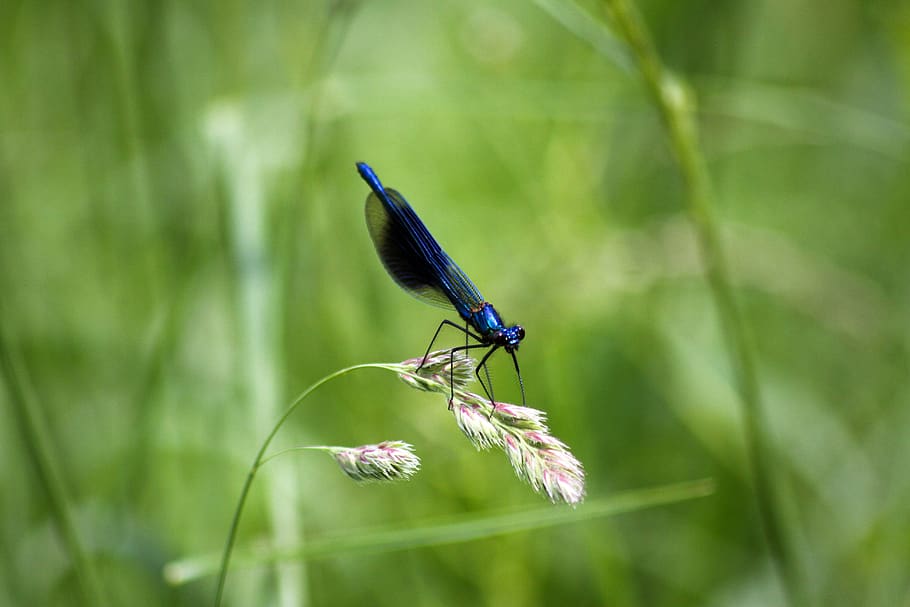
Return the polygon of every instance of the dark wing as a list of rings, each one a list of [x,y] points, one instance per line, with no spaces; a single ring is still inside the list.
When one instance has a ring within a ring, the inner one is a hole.
[[[419,299],[433,305],[455,309],[464,317],[483,303],[483,299],[476,287],[464,273],[442,249],[404,198],[395,190],[383,187],[381,194],[374,191],[367,199],[365,212],[368,228],[378,254],[387,271],[400,286]]]

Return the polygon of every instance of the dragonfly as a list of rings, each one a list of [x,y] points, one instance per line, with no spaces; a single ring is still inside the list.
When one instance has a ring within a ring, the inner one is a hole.
[[[471,280],[440,246],[410,205],[398,191],[384,186],[368,163],[360,162],[355,165],[360,175],[372,190],[366,199],[365,212],[368,229],[382,264],[396,283],[414,297],[432,305],[455,310],[465,324],[461,326],[446,318],[439,324],[418,369],[424,365],[435,341],[444,326],[451,326],[465,334],[465,345],[450,349],[450,371],[455,353],[480,348],[488,348],[474,372],[495,412],[496,407],[489,373],[486,364],[491,355],[501,348],[511,355],[521,391],[523,406],[525,402],[525,390],[516,353],[525,335],[525,329],[519,324],[506,326],[493,305],[485,300]],[[454,398],[454,385],[450,376],[450,409]],[[481,367],[485,371],[487,382],[480,375]],[[467,343],[470,337],[478,343]]]

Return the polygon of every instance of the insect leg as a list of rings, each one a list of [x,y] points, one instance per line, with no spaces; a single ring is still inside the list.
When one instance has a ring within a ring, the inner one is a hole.
[[[514,351],[510,353],[512,357],[519,382],[521,391],[522,399],[522,406],[526,406],[525,393],[525,389],[523,384],[523,380],[521,375],[519,365]]]
[[[486,362],[488,359],[500,346],[494,345],[482,358],[475,370],[475,375],[483,388],[486,395],[490,399],[492,408],[490,414],[491,418],[496,408],[496,403],[492,395],[492,383],[490,380],[488,370],[486,366]],[[488,381],[490,385],[488,390],[479,373],[481,367],[483,367],[487,376]]]
[[[471,349],[489,347],[488,344],[481,343],[477,344],[471,344],[464,346],[460,346],[450,349],[450,371],[452,368],[454,357],[454,353],[458,351],[466,351]],[[450,377],[450,390],[449,409],[451,409],[454,397],[454,383],[452,377]],[[478,379],[489,397],[486,387],[478,375],[477,375]],[[475,370],[475,374],[477,374],[480,365]],[[484,359],[485,361],[489,354],[484,355]],[[499,346],[494,346],[494,349]]]
[[[425,365],[430,351],[442,328],[447,325],[451,326],[465,333],[466,337],[466,346],[468,336],[475,338],[477,341],[482,342],[481,338],[467,329],[460,326],[447,319],[440,323],[429,344],[421,363],[417,368],[417,372]]]

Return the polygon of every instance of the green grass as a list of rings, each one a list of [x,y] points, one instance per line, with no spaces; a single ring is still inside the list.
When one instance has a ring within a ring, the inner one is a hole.
[[[629,45],[630,30],[598,3],[549,0],[533,3],[143,4],[0,3],[0,488],[0,605],[196,605],[214,602],[213,574],[175,585],[164,579],[165,565],[221,551],[249,464],[286,405],[317,379],[350,365],[420,356],[442,315],[399,291],[377,261],[362,218],[366,189],[353,167],[361,159],[407,196],[434,234],[506,318],[528,329],[519,354],[530,405],[548,411],[550,428],[586,466],[588,501],[576,510],[553,508],[517,479],[501,453],[477,453],[452,423],[441,397],[415,392],[385,374],[363,372],[326,385],[275,435],[274,451],[309,444],[358,445],[396,438],[416,445],[422,472],[406,484],[356,486],[324,458],[284,454],[258,475],[237,534],[238,566],[229,575],[224,604],[613,605],[900,605],[910,600],[906,427],[910,427],[907,270],[910,216],[910,9],[895,0],[826,4],[649,3],[638,6],[650,43]],[[615,518],[609,505],[645,487],[667,487],[713,478],[713,494],[667,507],[634,506]],[[492,364],[498,397],[520,399],[509,359]],[[686,97],[664,97],[668,73]],[[539,522],[520,530],[526,511]]]

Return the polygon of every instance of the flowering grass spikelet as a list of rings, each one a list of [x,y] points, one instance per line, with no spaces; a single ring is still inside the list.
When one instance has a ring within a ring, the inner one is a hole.
[[[490,424],[498,439],[487,438],[488,442],[501,447],[505,452],[517,476],[528,483],[536,492],[545,494],[554,503],[562,502],[575,505],[581,502],[585,495],[583,467],[566,444],[551,434],[546,422],[546,412],[528,407],[507,403],[496,403],[493,408],[483,396],[464,392],[457,395],[455,411],[471,405],[475,414],[489,419]],[[463,424],[459,421],[459,426],[476,445],[474,437],[464,430]]]
[[[529,429],[546,428],[546,412],[528,407],[516,405],[508,403],[497,403],[493,415],[513,427],[526,427]]]
[[[399,376],[405,383],[417,389],[425,391],[448,393],[453,386],[456,391],[464,390],[473,378],[474,360],[463,352],[457,352],[453,355],[448,351],[434,351],[427,356],[422,367],[423,357],[410,359],[404,361],[398,365],[401,369]]]
[[[413,450],[413,445],[400,441],[385,441],[374,445],[364,445],[356,447],[333,447],[327,448],[344,472],[355,481],[391,481],[408,479],[420,469],[420,460]]]
[[[470,404],[460,401],[456,401],[451,408],[458,426],[478,450],[485,450],[495,446],[503,447],[503,438],[502,434],[483,409],[475,404]]]
[[[498,446],[505,452],[517,476],[529,484],[535,491],[546,495],[551,502],[578,505],[585,497],[585,476],[583,466],[566,444],[550,433],[545,412],[530,407],[498,402],[492,405],[487,398],[468,391],[464,387],[474,378],[474,359],[457,352],[450,367],[450,352],[437,351],[428,356],[423,366],[418,370],[423,358],[409,359],[395,366],[402,370],[399,375],[408,385],[421,390],[450,394],[450,376],[454,385],[454,396],[448,405],[459,428],[479,451]]]

